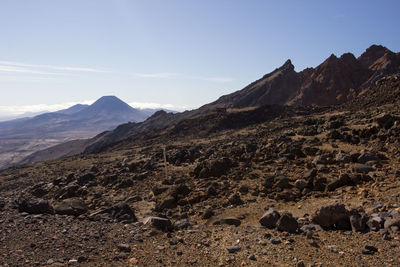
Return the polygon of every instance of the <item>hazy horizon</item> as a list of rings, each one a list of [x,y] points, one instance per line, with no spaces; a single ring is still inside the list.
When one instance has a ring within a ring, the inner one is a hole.
[[[71,102],[49,105],[40,104],[36,105],[18,106],[0,106],[0,122],[5,121],[27,117],[31,117],[39,115],[45,113],[50,112],[54,112],[69,108],[75,105],[81,104],[86,105],[90,105],[94,103],[97,99],[95,100],[90,100],[79,102]],[[157,103],[142,103],[134,102],[128,103],[121,99],[123,101],[133,108],[141,110],[151,109],[152,110],[162,109],[172,111],[181,111],[193,109],[198,107],[179,107],[167,104],[162,105]]]

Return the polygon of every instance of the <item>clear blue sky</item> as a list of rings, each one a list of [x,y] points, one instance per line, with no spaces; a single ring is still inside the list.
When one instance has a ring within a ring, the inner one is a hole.
[[[371,44],[381,44],[396,52],[400,52],[400,1],[370,1],[366,0],[342,1],[318,0],[311,1],[225,0],[203,0],[199,1],[181,0],[57,0],[1,0],[0,5],[0,107],[32,105],[45,105],[93,100],[103,95],[115,95],[127,102],[170,104],[174,107],[196,107],[214,100],[220,96],[240,89],[249,83],[280,66],[290,57],[298,72],[306,67],[315,67],[332,53],[339,55],[346,52],[351,52],[358,56]]]

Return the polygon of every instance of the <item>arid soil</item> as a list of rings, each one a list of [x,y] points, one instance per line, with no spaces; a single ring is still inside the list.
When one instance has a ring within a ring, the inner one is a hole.
[[[176,126],[127,139],[98,152],[8,169],[0,172],[0,265],[9,266],[281,266],[400,266],[400,101],[399,75],[393,75],[375,84],[369,93],[349,104],[326,108],[300,108],[282,109],[279,114],[264,117],[260,122],[251,116],[263,110],[277,110],[268,108],[239,110],[218,110],[212,115],[203,115],[180,123]],[[384,94],[392,95],[385,102]]]

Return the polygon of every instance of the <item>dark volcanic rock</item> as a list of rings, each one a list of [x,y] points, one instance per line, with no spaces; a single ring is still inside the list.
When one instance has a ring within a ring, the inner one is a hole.
[[[51,189],[51,184],[41,183],[40,183],[33,186],[29,189],[29,191],[32,195],[36,197],[41,198],[44,196],[48,194]]]
[[[241,222],[239,219],[232,217],[228,217],[226,218],[222,218],[217,220],[212,224],[217,225],[219,225],[224,224],[238,226],[242,223]]]
[[[166,198],[160,201],[156,204],[155,210],[158,211],[162,211],[166,209],[172,209],[177,207],[177,202],[175,198],[171,196],[170,197],[166,197]]]
[[[187,219],[183,219],[175,222],[174,221],[173,228],[177,230],[181,230],[189,227],[194,225],[195,224],[191,222]]]
[[[65,199],[79,196],[81,191],[81,187],[77,184],[75,182],[71,182],[66,186],[60,189],[60,190],[58,193],[60,199]]]
[[[347,174],[341,174],[338,179],[332,182],[327,185],[327,190],[329,191],[333,191],[338,188],[341,187],[345,186],[354,185],[354,184],[349,175]]]
[[[281,242],[280,238],[278,237],[273,237],[275,238],[271,238],[270,241],[272,244],[280,244]]]
[[[27,199],[17,200],[18,210],[21,212],[26,212],[32,214],[54,214],[54,210],[53,208],[48,201],[41,199],[33,198],[31,198]]]
[[[210,209],[207,209],[202,216],[202,219],[206,219],[205,220],[210,218],[215,215],[215,214],[214,210]]]
[[[235,193],[236,194],[231,195],[228,199],[229,203],[233,205],[242,205],[243,203],[242,198],[241,200],[240,195]]]
[[[115,219],[119,221],[124,221],[135,222],[138,220],[137,219],[134,212],[130,206],[128,204],[124,203],[120,203],[112,207],[104,209],[91,215],[93,217],[99,214],[108,214],[110,217]]]
[[[383,229],[384,223],[384,219],[381,219],[383,218],[376,216],[374,216],[367,221],[367,225],[371,231],[379,231],[382,227]]]
[[[191,193],[191,191],[188,186],[184,184],[179,184],[181,185],[176,186],[171,189],[170,195],[174,197],[175,199],[179,199],[184,197]]]
[[[87,212],[88,210],[87,206],[85,204],[82,200],[78,199],[66,199],[54,205],[54,210],[56,214],[65,215],[69,215],[78,216]]]
[[[272,208],[270,208],[260,219],[259,221],[261,225],[266,227],[269,228],[275,228],[276,224],[280,217],[280,214]]]
[[[81,176],[77,179],[77,183],[82,186],[83,185],[88,184],[90,182],[95,180],[96,178],[94,174],[92,173],[88,173],[86,174],[85,174]]]
[[[297,220],[293,217],[291,213],[286,212],[284,213],[283,213],[279,219],[276,224],[278,230],[283,231],[285,231],[291,233],[295,233],[297,230],[299,226]]]
[[[231,159],[224,157],[226,158],[216,159],[212,160],[203,162],[197,165],[194,171],[194,175],[197,177],[203,178],[214,177],[219,177],[227,173],[233,165],[233,163]]]
[[[322,206],[312,217],[312,221],[324,227],[330,227],[342,220],[346,220],[350,217],[349,216],[348,212],[343,204],[335,203],[336,204]]]
[[[396,227],[400,227],[400,216],[397,217],[391,218],[389,218],[387,219],[384,224],[384,228],[386,229],[390,229],[395,226]]]
[[[352,214],[349,219],[350,219],[351,229],[352,227],[353,232],[362,232],[366,231],[367,227],[368,216],[364,213],[358,214],[360,213],[354,213],[356,214]]]
[[[399,121],[400,119],[400,118],[395,117],[390,114],[386,114],[381,117],[377,118],[376,120],[380,128],[389,129],[394,125],[395,121]]]
[[[319,177],[321,178],[315,178],[313,182],[313,189],[316,191],[324,191],[326,187],[327,181],[327,179],[323,177]]]
[[[295,187],[299,189],[300,190],[304,190],[302,189],[306,188],[307,184],[307,181],[303,179],[297,179],[295,182]]]
[[[172,223],[168,218],[154,217],[148,217],[144,219],[144,224],[149,224],[154,227],[164,231],[169,230],[172,228]]]
[[[240,251],[241,249],[240,247],[236,246],[228,246],[227,249],[229,253],[235,253]]]
[[[374,246],[370,245],[365,245],[363,249],[362,250],[362,254],[368,255],[372,255],[376,253],[377,251],[378,253],[378,249]]]
[[[368,173],[374,171],[375,169],[367,165],[363,164],[355,164],[354,168],[353,168],[356,173]]]
[[[367,152],[369,151],[363,153],[358,157],[357,162],[363,164],[364,164],[369,161],[375,161],[379,160],[379,158],[377,154],[370,152]]]
[[[282,175],[278,175],[275,179],[275,182],[274,187],[278,187],[283,189],[286,188],[291,188],[291,185],[289,184],[289,180],[286,176]]]
[[[117,247],[120,251],[125,252],[130,252],[131,250],[131,248],[129,244],[123,243],[121,243],[117,245]]]

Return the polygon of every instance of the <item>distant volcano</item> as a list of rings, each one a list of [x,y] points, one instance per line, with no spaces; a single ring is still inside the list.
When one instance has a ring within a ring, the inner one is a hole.
[[[22,119],[0,122],[0,140],[3,144],[0,147],[0,168],[14,163],[34,152],[69,140],[87,138],[92,137],[101,132],[114,129],[118,125],[129,122],[141,122],[151,115],[148,110],[144,111],[133,108],[115,96],[103,96],[91,105],[84,105],[78,104],[67,109],[54,112],[46,113],[30,118],[22,118]],[[8,151],[14,151],[10,157]]]

